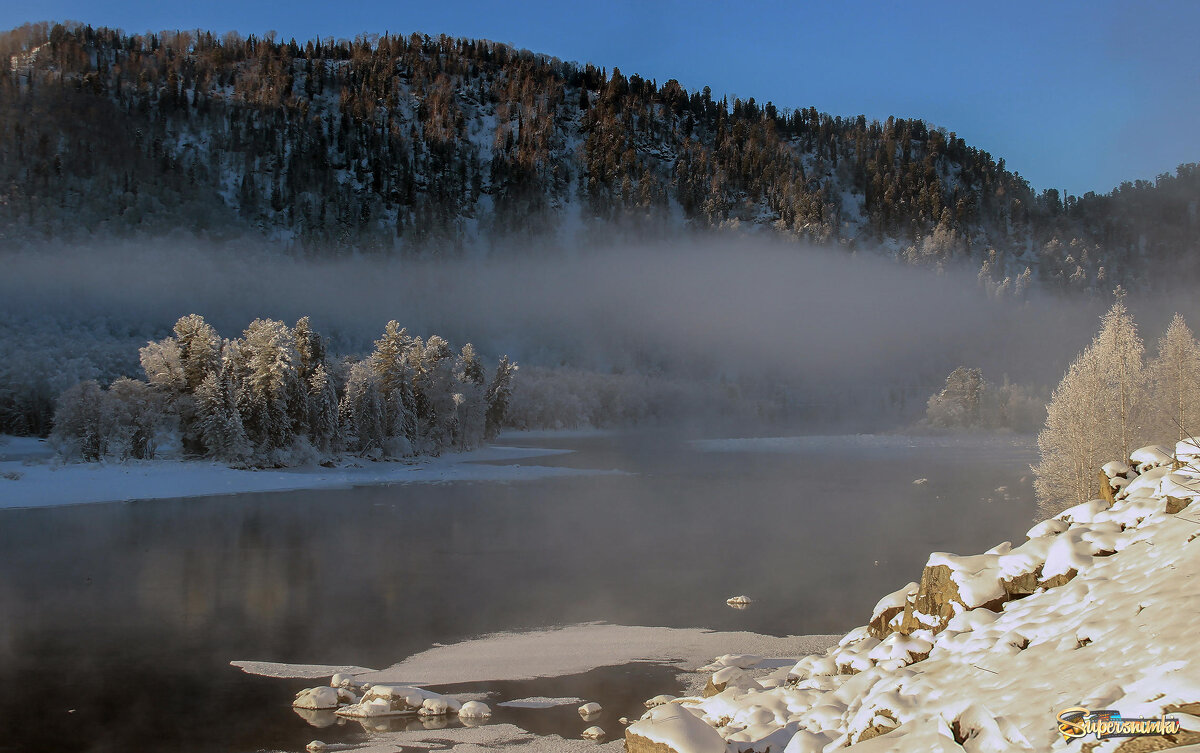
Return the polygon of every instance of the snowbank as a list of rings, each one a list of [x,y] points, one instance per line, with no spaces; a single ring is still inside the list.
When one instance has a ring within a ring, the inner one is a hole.
[[[491,446],[477,450],[408,462],[396,461],[347,461],[336,468],[314,467],[271,470],[242,470],[207,461],[156,460],[109,464],[96,463],[59,465],[50,462],[30,463],[26,460],[0,460],[0,508],[22,508],[143,499],[159,499],[307,489],[342,488],[365,485],[401,483],[436,483],[458,481],[518,481],[586,474],[621,472],[518,464],[492,464],[567,453],[571,450]]]
[[[1106,475],[1125,477],[1112,505],[1095,499],[1031,528],[1023,545],[1001,544],[984,554],[964,557],[946,553],[932,554],[920,579],[879,600],[868,625],[852,631],[824,653],[804,657],[791,668],[744,682],[728,682],[740,669],[714,664],[707,695],[681,698],[654,707],[626,730],[628,750],[688,753],[706,751],[828,753],[848,747],[853,751],[954,751],[970,753],[1078,750],[1081,743],[1066,742],[1056,729],[1056,714],[1065,708],[1116,709],[1127,718],[1177,714],[1187,730],[1200,721],[1179,711],[1200,701],[1200,645],[1194,639],[1194,616],[1200,609],[1200,594],[1193,581],[1200,571],[1200,475],[1193,467],[1172,470],[1170,452],[1153,446],[1134,453],[1135,468],[1106,466]],[[1093,749],[1095,753],[1114,751],[1126,738],[1108,738]],[[1185,731],[1176,744],[1200,742],[1200,735]],[[1196,450],[1180,446],[1177,456]]]

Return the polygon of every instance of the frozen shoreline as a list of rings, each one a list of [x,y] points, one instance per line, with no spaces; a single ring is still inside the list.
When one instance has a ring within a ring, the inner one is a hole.
[[[497,633],[444,646],[437,646],[409,657],[388,668],[377,670],[346,666],[294,664],[238,660],[230,663],[248,673],[277,678],[324,678],[336,673],[354,674],[359,681],[375,683],[399,683],[423,686],[541,678],[577,674],[604,666],[617,666],[640,661],[664,662],[690,672],[721,654],[732,652],[759,655],[767,659],[791,659],[825,650],[841,636],[825,635],[775,637],[756,633],[590,623],[530,631]]]
[[[572,450],[491,445],[472,451],[406,461],[373,461],[349,458],[333,468],[315,467],[242,471],[211,461],[156,460],[113,463],[54,464],[39,441],[7,436],[0,446],[0,509],[34,508],[91,503],[338,488],[380,484],[473,481],[508,482],[588,474],[621,473],[616,470],[596,470],[521,464],[517,461],[572,453]]]

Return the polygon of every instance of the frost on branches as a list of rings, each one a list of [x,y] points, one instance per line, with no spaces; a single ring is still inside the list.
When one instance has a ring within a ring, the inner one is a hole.
[[[282,466],[315,462],[343,452],[371,458],[402,457],[469,449],[495,434],[505,417],[516,365],[502,356],[489,382],[480,358],[470,343],[456,352],[436,334],[423,341],[391,320],[368,358],[331,361],[323,339],[304,317],[293,327],[268,318],[253,321],[238,339],[224,339],[197,314],[178,320],[172,337],[147,344],[139,353],[146,381],[118,378],[107,390],[91,379],[64,391],[57,404],[52,441],[67,459],[88,461],[153,458],[160,444],[175,447],[184,455],[254,466]]]
[[[1099,465],[1114,458],[1129,464],[1131,448],[1166,438],[1182,439],[1200,432],[1200,346],[1178,313],[1157,345],[1157,355],[1146,364],[1143,345],[1133,318],[1120,295],[1110,311],[1101,318],[1101,329],[1093,341],[1070,366],[1047,407],[1046,423],[1037,440],[1042,459],[1034,469],[1039,503],[1047,515],[1095,497],[1099,486]]]

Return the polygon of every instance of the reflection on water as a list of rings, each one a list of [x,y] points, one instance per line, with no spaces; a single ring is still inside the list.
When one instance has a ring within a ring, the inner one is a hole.
[[[917,577],[929,550],[980,552],[1027,529],[1034,509],[1027,476],[1032,449],[1000,443],[952,448],[816,446],[792,453],[711,453],[667,437],[569,439],[582,452],[538,463],[626,469],[636,475],[577,477],[527,482],[392,486],[0,512],[0,718],[6,719],[0,750],[215,750],[300,749],[313,729],[287,710],[292,694],[305,685],[248,677],[226,666],[233,659],[384,666],[431,645],[495,631],[591,621],[795,634],[841,632],[864,621],[877,597]],[[726,597],[752,592],[754,609],[730,610]],[[31,706],[69,678],[70,692]]]

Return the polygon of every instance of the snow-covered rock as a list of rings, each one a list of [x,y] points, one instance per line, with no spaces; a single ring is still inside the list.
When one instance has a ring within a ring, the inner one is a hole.
[[[752,654],[726,654],[717,657],[709,664],[699,669],[702,671],[707,671],[714,672],[727,667],[735,667],[741,669],[749,669],[757,666],[762,663],[763,659],[762,655]]]
[[[1164,445],[1151,445],[1137,449],[1131,454],[1131,460],[1134,464],[1138,473],[1143,474],[1150,469],[1165,466],[1170,466],[1173,462],[1172,449]]]
[[[439,694],[419,688],[403,685],[377,684],[370,687],[358,702],[339,708],[338,715],[359,718],[414,714],[420,713],[425,707],[428,700],[437,703],[450,701]]]
[[[1177,442],[1175,449],[1175,455],[1178,461],[1185,464],[1190,464],[1194,463],[1200,459],[1200,440],[1190,438]]]
[[[919,589],[919,583],[911,582],[900,589],[882,598],[874,607],[868,627],[870,634],[877,639],[882,639],[898,625],[893,625],[893,620],[902,615],[906,607],[915,597]]]
[[[485,704],[478,701],[469,701],[463,704],[458,712],[459,719],[483,719],[491,716],[491,709]]]
[[[578,707],[577,710],[580,716],[586,719],[599,714],[603,710],[600,704],[596,702],[588,702]]]
[[[726,740],[712,727],[689,710],[674,702],[653,709],[640,720],[626,728],[625,741],[627,753],[726,753]]]
[[[292,704],[295,708],[312,710],[335,709],[339,706],[339,696],[338,689],[330,687],[317,687],[300,690]]]
[[[597,740],[603,739],[606,733],[600,726],[591,726],[584,730],[581,734],[582,737],[586,739]]]
[[[1102,471],[1107,478],[1114,479],[1118,477],[1126,477],[1132,470],[1127,464],[1121,461],[1110,461],[1102,466]]]

